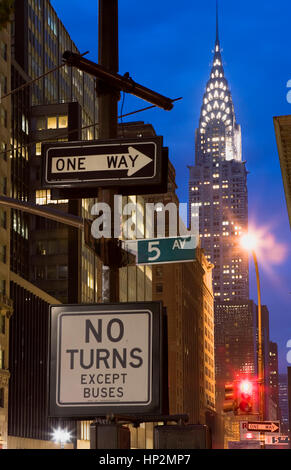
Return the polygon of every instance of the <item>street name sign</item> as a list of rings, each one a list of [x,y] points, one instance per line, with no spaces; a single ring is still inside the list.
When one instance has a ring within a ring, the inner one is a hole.
[[[162,137],[157,136],[149,138],[123,139],[88,141],[47,143],[42,145],[42,162],[43,167],[42,176],[42,183],[44,188],[57,188],[62,189],[102,187],[131,187],[131,193],[136,186],[155,186],[161,184],[165,176],[162,146]]]
[[[265,438],[265,444],[270,445],[288,446],[289,444],[289,437],[285,435],[280,435],[274,436],[270,435],[266,435]]]
[[[198,245],[198,237],[193,235],[194,236],[184,236],[155,239],[147,239],[137,240],[137,265],[154,264],[163,264],[193,261],[195,259],[196,249]]]
[[[50,416],[75,418],[103,416],[109,413],[160,413],[162,389],[162,368],[163,354],[161,349],[163,329],[162,321],[163,309],[161,302],[137,302],[131,303],[84,305],[58,305],[50,307],[50,391],[49,408]]]
[[[280,422],[278,421],[267,421],[263,422],[248,422],[248,430],[251,431],[268,432],[275,433],[279,433],[280,431]]]

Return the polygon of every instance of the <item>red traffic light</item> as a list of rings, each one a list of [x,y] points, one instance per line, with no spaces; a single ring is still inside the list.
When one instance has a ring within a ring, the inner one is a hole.
[[[241,412],[245,414],[249,413],[252,411],[253,403],[253,383],[246,379],[241,381],[238,384],[238,407]]]
[[[251,396],[252,396],[253,390],[253,384],[248,380],[243,380],[239,385],[239,389],[241,393],[241,395],[246,397]]]

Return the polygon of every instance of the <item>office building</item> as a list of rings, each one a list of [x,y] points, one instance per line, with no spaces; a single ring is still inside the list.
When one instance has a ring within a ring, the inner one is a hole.
[[[10,246],[10,211],[1,206],[0,209],[0,448],[7,448],[8,422],[8,392],[10,372],[9,371],[9,324],[11,315],[13,311],[12,302],[10,299],[10,260],[9,256]],[[10,125],[11,119],[11,104],[10,97],[3,98],[10,90],[11,64],[10,41],[10,25],[0,29],[0,94],[1,98],[0,103],[0,195],[9,196],[11,191],[10,177],[11,169],[9,152],[11,129]]]
[[[250,378],[255,378],[257,374],[257,352],[256,347],[257,325],[257,308],[253,301],[249,300],[242,302],[231,302],[227,304],[216,304],[215,323],[215,341],[216,363],[216,376],[218,391],[217,402],[221,405],[224,399],[224,386],[225,382],[230,382],[243,376]]]
[[[243,374],[254,378],[257,372],[257,311],[254,302],[249,300],[249,278],[248,253],[240,246],[240,237],[248,228],[248,199],[246,162],[243,157],[241,134],[241,128],[237,121],[231,92],[224,70],[219,36],[218,11],[216,17],[216,37],[212,65],[209,78],[207,82],[200,113],[199,125],[195,133],[195,161],[193,166],[189,166],[189,203],[188,226],[199,210],[199,231],[201,246],[207,258],[214,266],[212,274],[213,279],[215,339],[216,399],[216,410],[221,419],[225,419],[225,447],[228,440],[236,440],[239,435],[239,419],[222,413],[224,397],[224,386],[226,382],[233,381],[239,375]]]
[[[13,94],[12,131],[12,193],[14,198],[35,202],[42,205],[57,204],[56,208],[87,218],[93,201],[71,202],[65,199],[54,200],[50,190],[42,190],[41,185],[41,143],[49,141],[82,139],[89,140],[98,137],[94,124],[97,120],[97,100],[95,88],[95,79],[75,69],[62,65],[62,55],[65,50],[79,52],[48,0],[39,1],[16,1],[15,8],[14,34],[12,40],[12,81],[15,88],[59,66],[55,72],[51,73]],[[49,293],[64,301],[77,301],[77,296],[84,301],[95,300],[97,259],[87,247],[84,238],[70,230],[71,238],[75,238],[76,249],[70,251],[80,258],[73,263],[79,275],[79,279],[75,280],[76,299],[70,299],[64,286],[66,278],[76,278],[76,273],[68,275],[68,259],[63,259],[61,264],[53,266],[52,256],[68,254],[68,249],[65,245],[64,227],[31,217],[18,211],[13,211],[12,216],[11,250],[12,270],[27,279],[40,284],[41,289],[49,285]],[[35,228],[42,232],[43,247],[35,237]],[[83,251],[86,262],[81,265],[81,255]],[[39,264],[35,258],[38,252],[42,258]],[[60,239],[55,252],[52,244]],[[59,287],[54,290],[52,282],[41,281],[54,281]],[[34,261],[33,266],[28,262],[32,256]],[[51,240],[50,247],[46,244]]]
[[[215,50],[212,67],[204,95],[198,128],[195,135],[195,165],[189,167],[190,174],[189,183],[189,205],[199,208],[199,227],[202,247],[205,251],[207,257],[214,263],[213,278],[214,297],[217,302],[230,302],[242,299],[247,299],[249,295],[248,276],[248,255],[240,246],[239,241],[240,235],[247,230],[248,216],[247,171],[242,156],[241,129],[236,120],[231,92],[224,71],[217,25]],[[189,208],[189,217],[191,213]]]
[[[270,341],[269,346],[269,386],[267,392],[271,401],[270,406],[269,415],[269,419],[279,419],[279,385],[278,362],[278,348],[277,343]]]
[[[97,120],[97,98],[94,78],[62,64],[62,55],[65,50],[79,52],[48,0],[16,0],[11,45],[11,81],[13,90],[22,87],[12,95],[11,126],[11,196],[19,200],[31,202],[83,217],[85,226],[90,225],[90,209],[95,200],[68,200],[42,188],[41,181],[41,148],[43,141],[90,140],[98,137],[95,124]],[[102,265],[95,246],[91,244],[88,236],[89,230],[80,231],[46,219],[29,215],[14,209],[11,213],[11,246],[10,253],[12,274],[30,285],[24,292],[13,286],[12,297],[17,305],[17,316],[10,330],[11,374],[13,378],[9,392],[9,438],[13,446],[13,439],[22,439],[21,445],[35,448],[50,440],[51,423],[47,417],[43,402],[46,397],[43,393],[47,358],[38,347],[37,332],[44,336],[48,330],[48,301],[41,303],[46,297],[62,303],[95,302],[102,300]],[[36,388],[29,375],[27,357],[35,357],[34,381],[42,386]],[[19,392],[24,387],[33,399],[35,407],[19,398]],[[15,348],[20,331],[24,339],[21,351]],[[25,298],[30,298],[30,302],[21,309],[21,302],[25,302]],[[20,318],[22,313],[30,319]],[[24,378],[21,369],[28,374]],[[41,314],[35,315],[39,307]],[[31,330],[37,334],[31,337]],[[26,86],[33,79],[33,84]]]
[[[213,309],[212,266],[205,257],[202,250],[198,248],[195,262],[152,265],[152,292],[153,300],[162,300],[167,309],[168,323],[169,404],[171,414],[182,413],[189,414],[190,422],[195,423],[199,422],[206,424],[208,413],[215,413],[215,380],[214,357],[214,326]],[[160,203],[165,206],[172,202],[178,209],[179,201],[176,191],[175,169],[169,160],[168,183],[167,193],[144,195],[143,198],[146,203],[153,203],[158,207]],[[140,122],[123,124],[122,129],[126,137],[156,136],[155,131],[151,125]],[[165,213],[165,236],[170,236],[169,217]],[[156,237],[156,225],[152,229]],[[179,216],[177,210],[177,226],[179,221]]]
[[[77,433],[76,422],[68,420],[50,419],[47,415],[48,391],[48,363],[47,359],[49,334],[48,316],[50,304],[56,305],[60,302],[13,272],[11,272],[11,280],[10,284],[11,294],[14,300],[14,311],[11,322],[9,349],[11,378],[9,391],[8,436],[8,449],[45,449],[58,448],[52,439],[53,431],[59,427],[66,429],[72,433],[71,447],[76,443]]]
[[[286,435],[287,433],[288,435],[289,423],[289,419],[288,392],[288,378],[287,374],[279,374],[279,404],[281,415],[281,433]]]

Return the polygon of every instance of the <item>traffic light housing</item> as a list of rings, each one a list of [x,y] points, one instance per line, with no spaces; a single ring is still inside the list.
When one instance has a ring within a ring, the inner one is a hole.
[[[230,384],[230,382],[225,384],[225,394],[224,399],[223,410],[225,413],[228,412],[233,412],[235,408],[236,393],[235,389],[235,385],[232,381]]]
[[[239,414],[249,414],[252,412],[253,406],[253,397],[254,387],[252,382],[251,381],[247,379],[243,379],[237,383],[237,400],[238,410]]]

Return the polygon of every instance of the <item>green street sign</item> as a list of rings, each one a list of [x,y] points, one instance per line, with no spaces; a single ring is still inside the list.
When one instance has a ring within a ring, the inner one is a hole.
[[[194,236],[174,237],[156,239],[149,239],[137,240],[137,265],[152,264],[162,264],[194,261],[195,257],[196,248],[198,244],[198,237]]]

